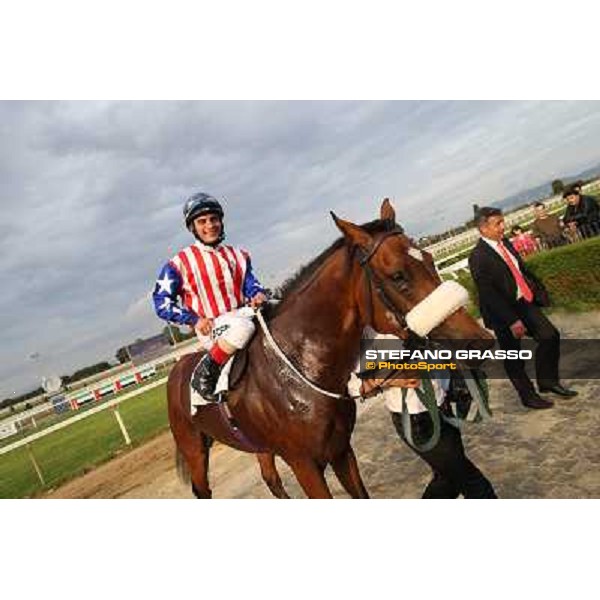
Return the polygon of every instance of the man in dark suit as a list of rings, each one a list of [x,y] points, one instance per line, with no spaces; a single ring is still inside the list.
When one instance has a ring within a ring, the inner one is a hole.
[[[543,313],[539,306],[548,306],[548,296],[544,287],[527,268],[519,255],[504,236],[504,220],[501,210],[494,208],[485,207],[479,209],[475,217],[475,223],[482,235],[469,258],[470,272],[478,289],[480,310],[485,326],[494,330],[500,347],[506,350],[521,350],[521,337],[527,333],[538,342],[535,358],[537,384],[540,392],[549,392],[565,397],[575,396],[577,392],[565,388],[559,383],[558,367],[560,352],[560,335],[558,331]],[[504,365],[508,376],[518,393],[523,404],[528,407],[538,409],[551,408],[553,402],[539,396],[527,374],[523,360],[506,359]]]
[[[581,186],[576,185],[565,190],[563,196],[567,203],[567,207],[563,219],[565,225],[576,230],[582,238],[592,237],[600,233],[600,209],[595,198],[590,196],[582,195],[581,190]]]

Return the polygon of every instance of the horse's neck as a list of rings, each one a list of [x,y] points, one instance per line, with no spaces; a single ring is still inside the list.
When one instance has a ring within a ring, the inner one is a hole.
[[[308,378],[322,386],[334,389],[346,383],[351,372],[355,368],[358,356],[360,338],[362,332],[352,288],[352,266],[345,254],[345,249],[341,249],[328,259],[313,282],[287,301],[273,322],[273,329],[278,340],[284,350]]]

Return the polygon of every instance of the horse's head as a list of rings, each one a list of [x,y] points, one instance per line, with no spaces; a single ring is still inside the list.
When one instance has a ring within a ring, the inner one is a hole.
[[[363,324],[368,324],[381,333],[391,333],[406,340],[411,334],[442,341],[456,349],[472,349],[483,350],[491,347],[494,343],[492,335],[481,327],[465,310],[468,297],[467,291],[456,282],[442,282],[437,273],[431,255],[415,246],[396,223],[395,210],[386,198],[381,205],[380,221],[367,228],[338,218],[332,213],[335,222],[355,255],[360,266],[360,274],[356,279],[356,297]]]

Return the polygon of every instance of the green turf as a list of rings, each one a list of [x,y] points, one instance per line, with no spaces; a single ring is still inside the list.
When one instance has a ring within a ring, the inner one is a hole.
[[[54,487],[60,483],[77,476],[111,458],[117,453],[127,448],[112,409],[107,409],[31,443],[31,449],[40,467],[46,482],[45,488]],[[119,411],[134,445],[143,442],[166,428],[168,424],[166,408],[166,386],[162,385],[123,402],[118,407]],[[29,496],[43,489],[36,475],[25,448],[21,448],[0,456],[0,498],[16,498]]]
[[[20,498],[28,496],[40,488],[40,484],[32,464],[25,448],[20,448],[7,454],[0,456],[0,498]]]
[[[168,426],[168,421],[166,399],[166,386],[164,385],[153,389],[142,395],[133,398],[121,404],[119,410],[132,441],[138,443],[154,435]]]

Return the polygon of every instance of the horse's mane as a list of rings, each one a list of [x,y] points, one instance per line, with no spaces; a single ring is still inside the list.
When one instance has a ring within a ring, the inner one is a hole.
[[[296,273],[286,280],[284,282],[279,289],[279,295],[282,302],[309,281],[311,277],[328,258],[344,245],[346,239],[342,236],[336,240],[327,248],[307,264],[300,267]],[[359,226],[369,233],[372,234],[388,231],[397,225],[391,221],[378,219]]]

